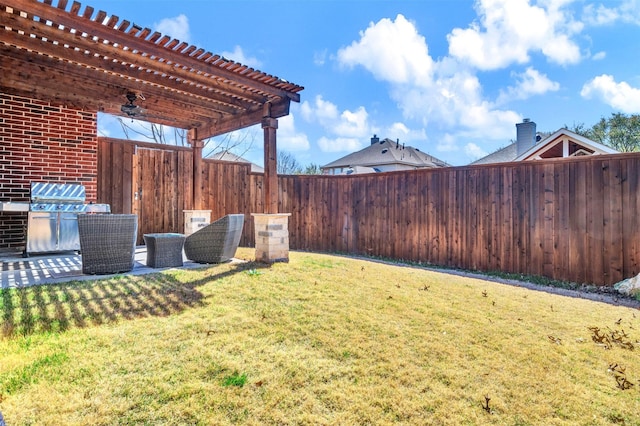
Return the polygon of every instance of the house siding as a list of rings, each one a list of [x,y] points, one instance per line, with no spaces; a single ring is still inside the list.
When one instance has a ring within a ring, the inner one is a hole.
[[[96,201],[97,193],[97,113],[73,109],[23,97],[0,93],[0,201],[29,201],[31,181],[40,181],[83,184],[86,188],[87,201]],[[0,251],[12,251],[24,248],[27,213],[10,213],[2,212],[0,216]]]

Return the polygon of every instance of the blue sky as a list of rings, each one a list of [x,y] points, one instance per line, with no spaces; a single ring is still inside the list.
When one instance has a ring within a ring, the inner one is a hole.
[[[186,0],[181,2],[158,0],[88,0],[83,3],[306,87],[298,104],[293,102],[290,116],[279,120],[278,148],[293,154],[300,164],[325,164],[367,146],[373,134],[406,143],[453,165],[464,165],[510,143],[515,137],[515,124],[528,117],[537,123],[537,130],[551,132],[580,123],[590,126],[614,112],[640,114],[640,1],[534,0],[269,0]],[[255,142],[245,158],[262,165],[262,130],[255,127],[245,131]],[[103,116],[99,117],[99,133],[119,137],[117,122]]]

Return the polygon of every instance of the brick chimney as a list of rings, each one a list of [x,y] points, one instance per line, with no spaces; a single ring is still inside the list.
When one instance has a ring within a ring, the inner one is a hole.
[[[525,118],[522,123],[516,124],[517,132],[517,138],[516,142],[517,146],[517,156],[521,155],[532,147],[536,144],[536,123],[530,120],[529,118]]]
[[[375,133],[371,139],[371,145],[375,145],[375,144],[379,143],[379,139]]]

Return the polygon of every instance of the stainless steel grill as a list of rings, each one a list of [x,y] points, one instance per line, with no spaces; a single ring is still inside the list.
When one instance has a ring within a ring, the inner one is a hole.
[[[32,182],[31,187],[25,254],[27,255],[38,252],[75,251],[80,250],[78,232],[77,217],[78,213],[110,213],[110,206],[106,204],[85,204],[86,196],[85,186],[78,184],[69,184],[38,182]]]

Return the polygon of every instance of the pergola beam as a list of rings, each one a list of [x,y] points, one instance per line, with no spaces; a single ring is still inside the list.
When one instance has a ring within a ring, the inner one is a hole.
[[[221,135],[236,130],[256,125],[261,123],[264,116],[264,108],[239,115],[231,116],[226,117],[207,126],[202,127],[198,129],[199,136],[205,139]],[[278,103],[271,104],[271,118],[279,118],[289,114],[290,104],[290,99],[284,99]]]

